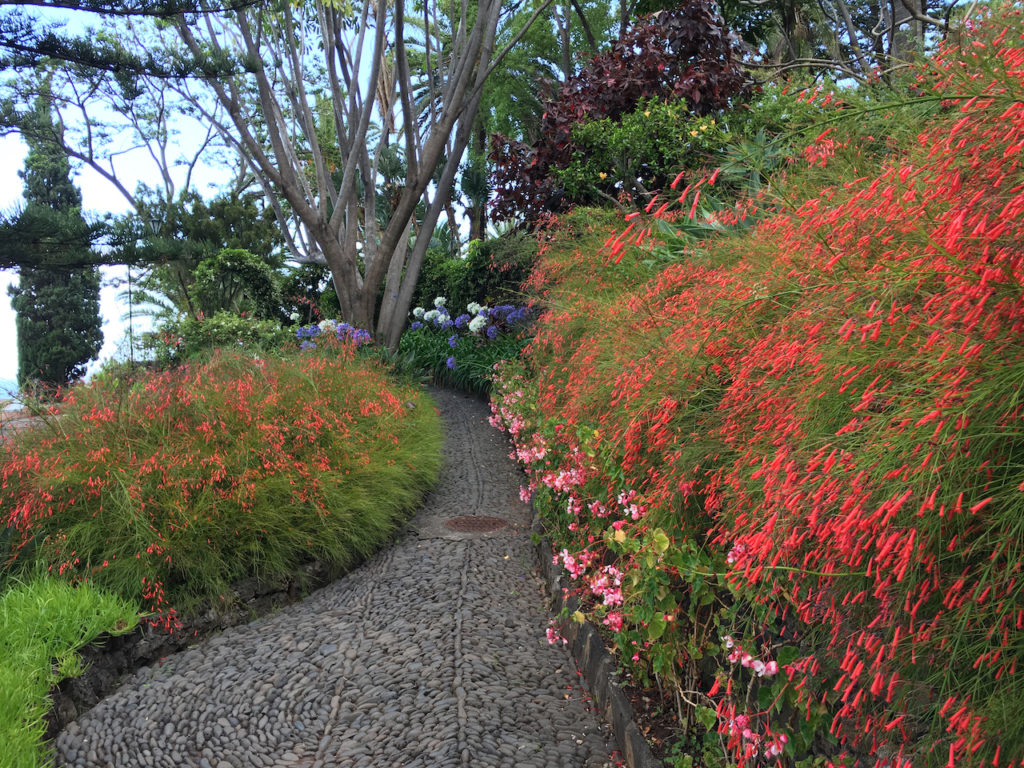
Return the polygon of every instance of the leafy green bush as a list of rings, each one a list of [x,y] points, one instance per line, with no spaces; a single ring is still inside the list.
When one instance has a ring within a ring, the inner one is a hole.
[[[617,200],[623,192],[637,199],[645,199],[649,191],[667,188],[677,175],[687,170],[695,179],[707,172],[709,166],[717,165],[717,158],[730,139],[720,116],[695,116],[682,101],[664,102],[652,99],[642,101],[635,110],[615,120],[605,119],[582,123],[574,127],[572,135],[576,148],[570,164],[554,173],[570,197],[580,202],[599,203]]]
[[[254,576],[271,582],[292,575],[299,564],[314,558],[344,568],[381,546],[418,502],[439,471],[441,438],[438,417],[416,388],[393,385],[382,366],[356,359],[354,345],[347,352],[314,350],[260,360],[229,350],[215,353],[208,362],[185,364],[168,372],[144,374],[128,388],[101,381],[73,390],[56,418],[2,446],[4,482],[0,498],[11,531],[15,570],[31,569],[37,561],[66,578],[87,578],[125,598],[142,601],[156,623],[173,627],[178,613],[218,598],[234,580]],[[33,540],[38,546],[31,556],[24,547]]]
[[[436,249],[427,252],[418,282],[415,303],[421,306],[430,306],[435,296],[445,296],[451,306],[464,307],[476,300],[493,305],[522,303],[521,285],[528,278],[536,258],[536,238],[522,233],[513,233],[502,237],[470,242],[465,259],[453,258]]]
[[[421,268],[414,299],[414,305],[425,306],[430,304],[435,296],[444,296],[450,298],[455,306],[462,306],[461,295],[461,287],[466,269],[466,260],[452,257],[445,249],[431,248],[426,252]]]
[[[64,678],[76,676],[83,671],[76,652],[102,633],[121,634],[134,628],[138,621],[137,609],[129,603],[97,590],[86,582],[75,587],[56,579],[41,577],[14,586],[0,595],[0,745],[0,768],[37,768],[48,762],[43,743],[46,728],[45,717],[49,707],[49,689]]]
[[[227,248],[200,262],[193,272],[193,300],[204,315],[214,315],[221,312],[252,315],[263,319],[276,319],[280,313],[281,299],[275,272],[267,262],[246,249]]]
[[[240,348],[258,354],[268,353],[281,347],[294,337],[292,330],[284,328],[276,321],[251,319],[227,312],[220,312],[210,317],[197,319],[191,317],[164,323],[156,330],[147,334],[143,341],[143,349],[152,351],[155,365],[161,368],[169,368],[211,354],[217,347]]]

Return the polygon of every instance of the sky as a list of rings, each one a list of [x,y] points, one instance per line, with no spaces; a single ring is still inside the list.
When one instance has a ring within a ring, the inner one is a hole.
[[[102,267],[101,312],[103,320],[104,342],[98,360],[88,365],[87,377],[97,369],[102,361],[114,357],[127,357],[127,322],[121,318],[128,312],[127,302],[117,298],[122,288],[111,285],[111,281],[124,281],[128,272],[123,266]],[[0,270],[0,394],[17,377],[17,356],[15,315],[6,288],[18,281],[17,270]],[[90,168],[73,165],[72,179],[82,193],[83,211],[87,214],[118,214],[130,211],[131,207],[115,187]],[[23,182],[17,173],[23,168],[27,147],[18,135],[0,136],[0,211],[8,212],[22,204]],[[121,154],[117,162],[118,175],[128,189],[135,189],[138,182],[156,179],[158,172],[145,149]],[[67,13],[50,9],[39,9],[38,16],[65,22],[67,32],[83,32],[89,24],[96,24],[96,18],[90,14]],[[194,187],[206,195],[220,174],[214,168],[201,167],[193,177]],[[176,125],[185,146],[196,143],[197,129],[185,125]],[[133,326],[136,334],[150,328],[149,319],[135,316]]]

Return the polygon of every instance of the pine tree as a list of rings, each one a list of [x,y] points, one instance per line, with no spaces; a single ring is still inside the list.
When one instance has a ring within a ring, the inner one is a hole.
[[[18,380],[21,388],[34,381],[53,387],[73,382],[84,375],[86,363],[97,356],[103,340],[99,303],[100,278],[96,266],[82,266],[89,261],[88,247],[83,244],[82,233],[88,229],[81,212],[81,194],[70,179],[71,168],[67,156],[54,145],[28,139],[29,149],[21,176],[25,184],[26,207],[21,216],[34,222],[45,221],[47,235],[31,245],[37,256],[33,264],[21,266],[19,285],[9,289],[15,311],[19,359]],[[32,118],[52,125],[49,92],[44,88],[34,105]]]

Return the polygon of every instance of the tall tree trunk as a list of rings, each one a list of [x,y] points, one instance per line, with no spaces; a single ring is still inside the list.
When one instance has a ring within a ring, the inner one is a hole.
[[[488,193],[486,178],[486,163],[482,170],[484,178],[480,180],[484,185],[481,197],[472,201],[473,205],[468,209],[468,215],[470,222],[469,239],[471,241],[484,239],[486,227],[486,212]],[[473,136],[471,155],[481,159],[481,162],[485,162],[487,137],[483,124],[478,124]]]
[[[571,12],[568,0],[566,0],[559,14],[555,17],[560,39],[561,55],[561,66],[563,73],[563,79],[567,80],[571,78],[573,74],[570,29],[570,16]]]

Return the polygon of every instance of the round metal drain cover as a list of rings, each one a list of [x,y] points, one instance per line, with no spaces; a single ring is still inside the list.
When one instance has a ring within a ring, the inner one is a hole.
[[[501,529],[507,526],[507,522],[500,518],[485,516],[462,516],[449,519],[445,521],[444,525],[451,530],[459,532],[480,533],[496,531]]]

